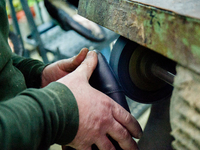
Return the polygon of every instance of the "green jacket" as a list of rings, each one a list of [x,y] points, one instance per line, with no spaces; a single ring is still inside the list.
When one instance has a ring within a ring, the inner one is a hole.
[[[18,149],[22,150],[23,149],[27,150],[36,149],[48,149],[49,146],[54,143],[63,144],[67,144],[73,140],[77,132],[79,119],[78,116],[78,109],[76,101],[72,93],[65,85],[55,82],[50,84],[44,88],[39,88],[41,83],[41,73],[45,66],[45,64],[35,60],[23,58],[13,54],[10,49],[7,41],[8,35],[8,23],[4,0],[0,0],[0,65],[0,150]]]

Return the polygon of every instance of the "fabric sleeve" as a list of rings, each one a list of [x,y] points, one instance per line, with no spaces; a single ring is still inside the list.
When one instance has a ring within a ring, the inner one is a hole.
[[[26,84],[28,88],[39,88],[41,85],[41,75],[43,70],[47,65],[40,61],[29,58],[22,57],[15,54],[12,55],[13,65],[21,71],[24,76]]]
[[[71,142],[74,138],[77,132],[78,128],[79,119],[78,112],[78,107],[75,99],[73,95],[69,89],[65,85],[55,82],[53,82],[44,88],[40,89],[29,89],[25,90],[15,97],[7,101],[0,102],[0,146],[2,150],[23,150],[34,150],[39,149],[43,150],[48,149],[49,146],[55,143],[62,144],[66,144]]]

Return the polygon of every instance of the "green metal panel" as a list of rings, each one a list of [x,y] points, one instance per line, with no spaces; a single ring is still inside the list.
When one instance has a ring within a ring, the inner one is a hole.
[[[119,34],[127,38],[151,49],[191,69],[199,73],[200,73],[200,19],[182,15],[175,13],[171,11],[162,9],[147,5],[136,2],[125,0],[80,0],[79,5],[79,14]]]

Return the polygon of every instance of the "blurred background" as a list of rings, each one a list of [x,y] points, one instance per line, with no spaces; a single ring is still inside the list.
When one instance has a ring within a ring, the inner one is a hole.
[[[81,48],[86,47],[90,50],[96,49],[100,51],[104,54],[107,59],[109,59],[110,50],[113,44],[118,37],[117,34],[94,23],[77,15],[77,7],[73,5],[73,2],[71,3],[66,0],[58,0],[54,1],[50,0],[7,0],[7,11],[9,19],[10,27],[10,31],[16,34],[21,41],[24,51],[22,55],[42,60],[46,63],[53,61],[64,58],[68,58],[73,56],[77,54],[81,49]]]

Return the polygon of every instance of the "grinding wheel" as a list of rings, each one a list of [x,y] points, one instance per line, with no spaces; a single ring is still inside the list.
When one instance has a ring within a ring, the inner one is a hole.
[[[130,98],[135,101],[143,103],[150,103],[162,100],[171,95],[173,88],[172,86],[162,81],[158,78],[153,75],[151,68],[153,64],[155,64],[163,66],[169,66],[169,68],[173,68],[175,65],[174,63],[168,60],[163,56],[152,51],[140,45],[121,36],[117,41],[114,46],[111,54],[110,61],[110,65],[113,70],[115,73],[124,90],[125,94]]]

